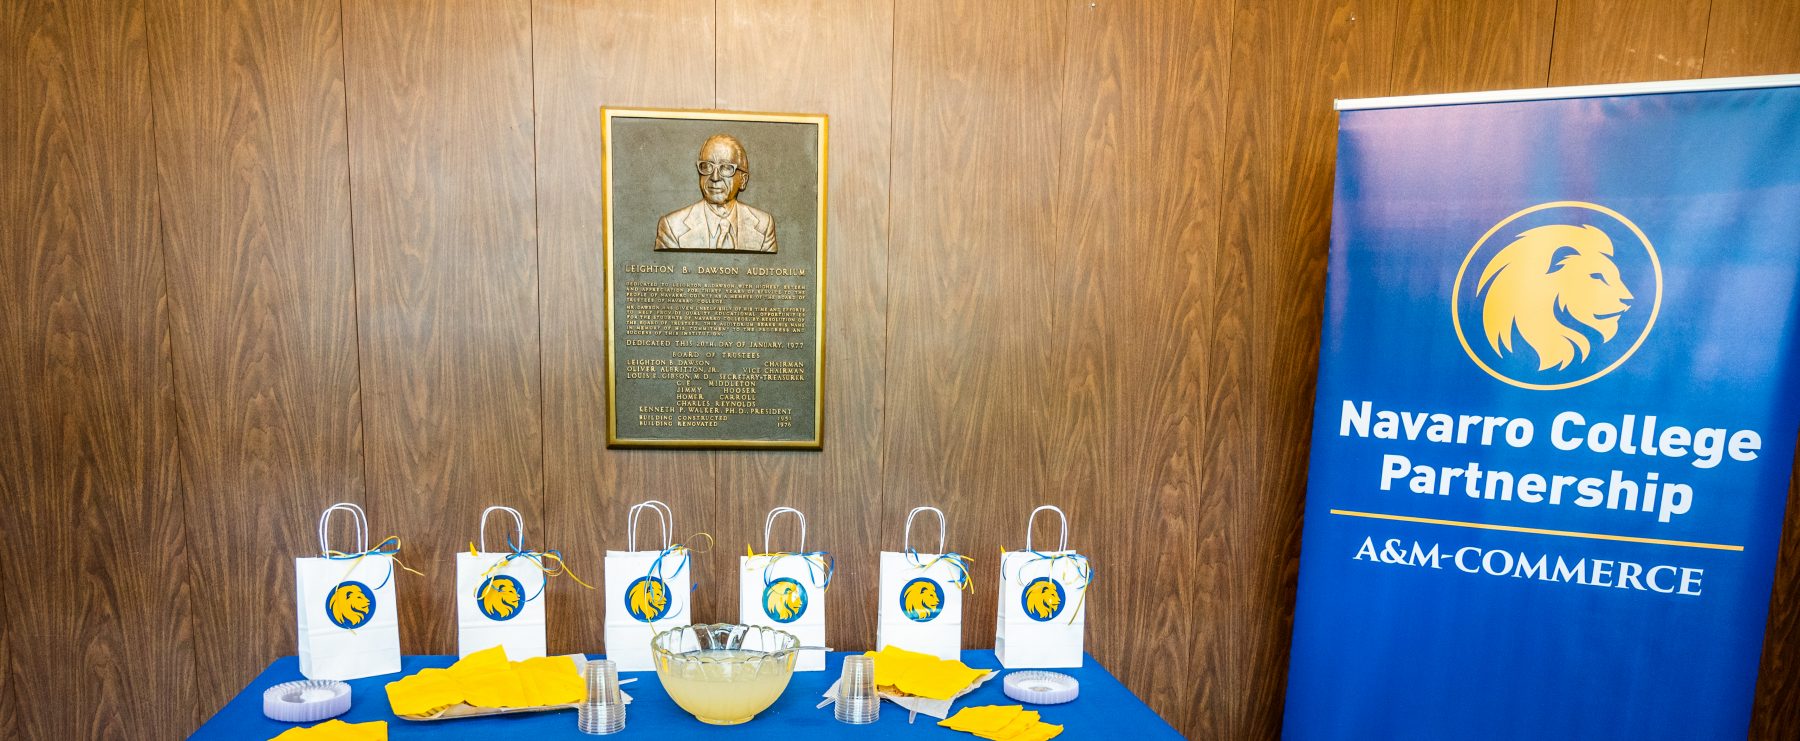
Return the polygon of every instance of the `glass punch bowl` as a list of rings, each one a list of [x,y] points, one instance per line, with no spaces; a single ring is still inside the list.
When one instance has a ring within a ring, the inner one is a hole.
[[[789,684],[800,643],[793,634],[767,627],[736,624],[704,624],[678,627],[656,634],[651,643],[654,664],[663,687],[679,706],[703,722],[718,725],[734,725],[746,722],[773,704]]]

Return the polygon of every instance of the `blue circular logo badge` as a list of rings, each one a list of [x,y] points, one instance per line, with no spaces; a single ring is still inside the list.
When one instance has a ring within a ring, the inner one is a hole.
[[[521,612],[524,605],[522,584],[515,578],[507,575],[496,575],[484,581],[477,589],[475,595],[477,605],[482,614],[495,621],[503,621],[511,619]]]
[[[629,615],[640,622],[651,622],[664,616],[668,611],[670,602],[667,584],[661,579],[654,576],[645,576],[637,579],[629,585],[624,596],[625,608]]]
[[[328,618],[336,626],[346,629],[354,629],[365,625],[375,613],[376,603],[373,590],[358,581],[343,581],[332,589],[327,596],[325,610]]]
[[[1060,583],[1048,577],[1040,577],[1025,585],[1021,599],[1025,614],[1032,619],[1041,622],[1046,622],[1056,617],[1063,609],[1065,601],[1065,592]]]
[[[1597,379],[1620,367],[1647,338],[1659,312],[1664,281],[1656,251],[1642,230],[1622,214],[1595,203],[1559,201],[1536,205],[1510,215],[1489,229],[1467,253],[1452,289],[1452,321],[1461,346],[1472,361],[1492,378],[1517,387],[1536,390],[1568,389]]]
[[[929,622],[938,616],[943,608],[943,592],[939,584],[932,579],[921,577],[910,580],[905,584],[900,594],[900,600],[903,613],[910,619],[916,622]]]
[[[806,610],[808,603],[807,591],[793,578],[782,577],[771,581],[767,584],[763,593],[763,605],[765,613],[770,619],[780,623],[790,623],[798,619]]]

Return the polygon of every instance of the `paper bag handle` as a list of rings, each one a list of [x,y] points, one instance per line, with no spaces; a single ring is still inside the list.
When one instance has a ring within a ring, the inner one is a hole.
[[[524,550],[524,532],[522,515],[514,508],[503,506],[490,506],[483,510],[480,521],[480,551],[484,553],[488,552],[485,542],[485,534],[488,516],[495,511],[501,511],[511,515],[514,520],[517,534],[517,541],[513,543],[513,547],[518,550]]]
[[[1058,507],[1051,505],[1043,505],[1034,509],[1028,519],[1028,526],[1026,540],[1026,550],[1035,550],[1033,543],[1033,528],[1036,515],[1040,512],[1048,510],[1054,512],[1061,520],[1062,528],[1058,551],[1066,551],[1068,539],[1068,521],[1065,513]]]
[[[661,522],[662,542],[661,550],[667,550],[671,544],[672,510],[667,504],[657,500],[648,500],[628,508],[628,522],[627,551],[637,551],[636,536],[642,510],[648,509],[656,513]]]
[[[328,541],[329,521],[333,512],[341,510],[347,511],[351,514],[360,547],[355,550],[346,552],[363,553],[368,551],[368,523],[366,514],[361,507],[353,503],[344,502],[331,505],[323,511],[318,522],[318,533],[321,555],[331,553]]]
[[[769,512],[765,520],[764,543],[764,553],[772,552],[769,546],[770,536],[773,524],[779,515],[785,513],[791,513],[799,519],[800,535],[799,548],[794,552],[801,553],[806,552],[805,546],[806,534],[806,520],[804,514],[795,508],[783,506],[774,509]]]
[[[945,550],[947,525],[944,513],[939,508],[928,506],[914,507],[909,513],[906,522],[903,540],[903,548],[909,551],[913,550],[910,544],[910,534],[914,519],[921,512],[935,513],[939,521],[939,546],[936,553],[943,554]]]

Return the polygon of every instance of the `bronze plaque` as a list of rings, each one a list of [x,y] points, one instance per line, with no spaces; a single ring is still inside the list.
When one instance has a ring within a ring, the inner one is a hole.
[[[821,448],[827,124],[825,115],[606,108],[602,110],[605,230],[608,445],[614,447],[750,448]]]

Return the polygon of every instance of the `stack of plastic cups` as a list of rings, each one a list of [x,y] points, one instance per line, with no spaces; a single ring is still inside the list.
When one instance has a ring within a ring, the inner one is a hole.
[[[585,676],[587,687],[587,699],[578,706],[578,729],[583,733],[593,735],[611,734],[623,730],[626,718],[626,708],[621,695],[617,674],[616,664],[610,660],[595,660],[586,662]]]
[[[838,721],[851,724],[867,724],[876,722],[879,716],[880,698],[875,689],[874,670],[874,660],[869,656],[853,655],[845,658],[835,703],[835,716]]]

